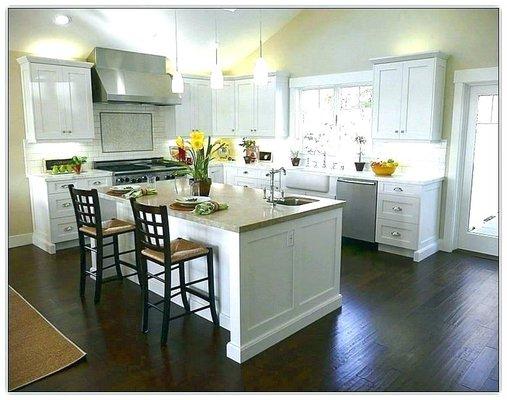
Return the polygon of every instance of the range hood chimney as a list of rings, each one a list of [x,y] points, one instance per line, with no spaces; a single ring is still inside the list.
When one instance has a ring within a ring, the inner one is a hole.
[[[135,103],[161,105],[165,106],[181,104],[181,95],[172,93],[171,87],[172,79],[170,75],[166,73],[166,57],[105,48],[95,47],[86,60],[95,64],[92,70],[92,82],[93,102]]]

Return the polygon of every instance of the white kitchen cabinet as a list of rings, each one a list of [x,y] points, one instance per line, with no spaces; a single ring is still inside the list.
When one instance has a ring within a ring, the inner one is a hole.
[[[372,138],[374,139],[401,140],[440,140],[442,127],[443,97],[447,56],[439,52],[430,52],[401,57],[388,57],[370,60],[374,63]]]
[[[17,59],[20,65],[23,96],[25,127],[27,141],[32,143],[43,140],[63,140],[94,139],[94,129],[90,70],[92,63],[51,59],[29,56],[25,56]]]
[[[184,78],[184,92],[182,95],[181,105],[175,105],[175,124],[176,136],[188,136],[191,131],[198,130],[202,131],[209,136],[213,130],[212,92],[210,86],[209,80],[205,79],[188,78]]]
[[[238,78],[235,83],[236,85],[236,104],[237,126],[237,135],[241,136],[256,137],[283,137],[288,135],[288,115],[289,111],[288,92],[288,76],[279,73],[269,75],[267,84],[263,86],[256,86],[252,78]]]
[[[211,178],[212,182],[217,183],[224,183],[224,171],[222,166],[220,165],[214,165],[209,167],[208,174],[209,172],[209,178]]]
[[[233,136],[236,134],[235,91],[235,86],[234,81],[225,81],[224,84],[223,89],[219,89],[213,90],[212,104],[213,112],[213,121],[214,125],[212,130],[214,136]]]

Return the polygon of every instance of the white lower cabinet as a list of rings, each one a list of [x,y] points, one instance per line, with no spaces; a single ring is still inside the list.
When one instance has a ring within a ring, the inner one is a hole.
[[[38,175],[29,176],[33,229],[33,244],[53,255],[58,249],[69,247],[78,237],[73,207],[68,187],[72,184],[77,188],[88,189],[112,184],[111,175],[106,173],[84,173],[80,176],[75,175],[64,180],[58,179],[53,180],[49,177]],[[104,220],[114,216],[114,210],[101,205],[101,213]]]
[[[412,257],[415,261],[419,261],[438,251],[441,182],[436,182],[418,185],[414,184],[402,184],[394,182],[378,182],[376,233],[376,241],[379,245],[379,250]]]
[[[224,183],[224,171],[222,166],[220,165],[216,165],[218,166],[210,166],[209,169],[208,174],[209,172],[209,178],[211,178],[212,182],[217,183]]]

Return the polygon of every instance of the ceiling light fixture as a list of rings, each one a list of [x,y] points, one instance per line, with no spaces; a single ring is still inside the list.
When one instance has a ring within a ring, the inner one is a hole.
[[[174,12],[174,16],[175,38],[175,69],[174,73],[172,77],[172,93],[182,94],[184,91],[184,84],[182,76],[178,69],[178,46],[177,23],[177,11],[175,8]]]
[[[217,17],[216,10],[215,12],[215,63],[212,68],[211,72],[210,81],[210,85],[211,89],[223,89],[224,80],[222,72],[218,62],[218,50],[219,44],[218,40]]]
[[[56,25],[63,26],[67,25],[70,23],[71,19],[69,16],[65,15],[56,15],[54,18],[54,22]]]
[[[256,62],[254,69],[254,81],[255,85],[260,86],[266,85],[268,80],[268,67],[266,62],[263,58],[262,37],[262,9],[259,9],[259,57]]]

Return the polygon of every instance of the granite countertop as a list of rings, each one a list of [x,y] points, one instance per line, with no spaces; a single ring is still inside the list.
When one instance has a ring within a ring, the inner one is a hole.
[[[299,206],[286,206],[278,205],[274,207],[263,199],[263,190],[215,183],[212,186],[210,196],[212,200],[230,205],[227,210],[219,211],[209,215],[197,215],[192,212],[171,210],[168,205],[173,203],[178,196],[175,191],[174,182],[157,182],[157,195],[144,196],[137,199],[139,203],[149,205],[166,205],[170,216],[229,231],[238,232],[245,232],[314,214],[342,207],[346,205],[344,201],[319,198],[308,196],[303,197],[319,199],[315,202]],[[101,198],[129,204],[129,200],[107,194],[109,187],[102,187],[97,189]]]
[[[83,171],[79,174],[74,173],[60,174],[51,174],[47,173],[33,174],[29,174],[28,177],[33,177],[42,178],[46,181],[72,180],[77,179],[84,179],[97,177],[102,176],[111,176],[113,172],[102,170],[90,169],[92,170],[87,170]]]

